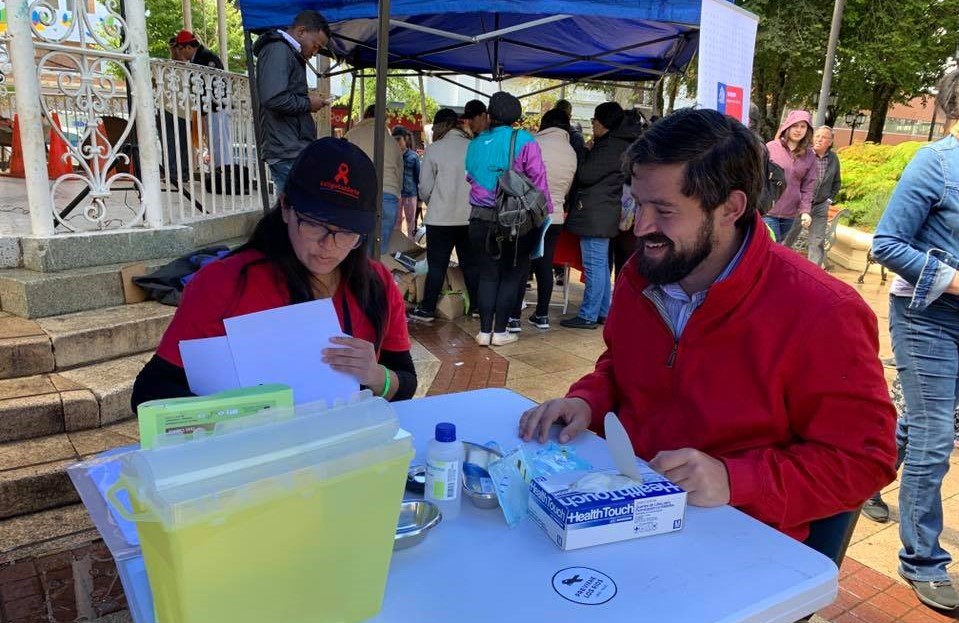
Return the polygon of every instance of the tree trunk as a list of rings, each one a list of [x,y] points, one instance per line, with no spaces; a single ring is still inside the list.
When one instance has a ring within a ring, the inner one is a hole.
[[[769,94],[771,104],[768,111],[763,117],[763,123],[760,129],[762,136],[768,141],[774,138],[781,120],[786,98],[785,87],[788,75],[785,71],[781,70],[777,72],[776,79]]]
[[[674,110],[680,84],[680,77],[675,75],[670,78],[670,83],[668,92],[669,96],[667,114],[671,114]]]
[[[882,142],[883,132],[890,102],[897,89],[896,84],[880,83],[874,86],[873,89],[868,132],[865,140],[868,142],[873,142],[878,144]]]
[[[655,83],[653,96],[654,102],[654,114],[661,116],[664,116],[664,83],[667,77],[663,77]]]

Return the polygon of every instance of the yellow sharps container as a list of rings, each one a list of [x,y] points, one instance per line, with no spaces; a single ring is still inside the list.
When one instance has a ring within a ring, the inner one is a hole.
[[[124,455],[120,480],[110,494],[112,504],[136,522],[159,622],[164,623],[347,623],[365,620],[380,611],[408,464],[413,455],[411,437],[400,428],[390,405],[380,398],[369,398],[327,410],[315,405],[298,405],[295,417],[252,417],[225,424],[211,436],[175,443],[168,438],[155,448]],[[128,490],[133,506],[132,515],[115,499],[120,488]]]

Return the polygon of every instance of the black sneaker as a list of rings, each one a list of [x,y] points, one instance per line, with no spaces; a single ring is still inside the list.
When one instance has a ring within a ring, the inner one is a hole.
[[[886,523],[889,519],[889,510],[888,506],[882,499],[880,494],[876,494],[865,502],[861,510],[862,514],[874,521],[880,523]]]
[[[414,320],[423,322],[430,323],[435,319],[435,314],[423,310],[417,306],[413,311],[408,314],[409,318]]]
[[[469,310],[468,314],[471,318],[476,319],[480,318],[480,314],[478,308],[473,307]]]
[[[597,323],[578,316],[561,320],[560,325],[565,328],[582,329],[596,329],[598,325]]]
[[[597,324],[601,325],[605,325],[607,318],[606,316],[599,316],[597,320]]]
[[[522,330],[520,319],[510,318],[507,323],[506,328],[507,333],[520,333]]]
[[[900,574],[903,578],[915,592],[918,599],[924,604],[932,608],[947,611],[959,610],[959,595],[949,579],[933,581],[917,581],[905,577]]]
[[[535,314],[533,314],[528,317],[528,321],[535,326],[540,329],[548,329],[550,328],[548,315],[544,315],[540,316]]]

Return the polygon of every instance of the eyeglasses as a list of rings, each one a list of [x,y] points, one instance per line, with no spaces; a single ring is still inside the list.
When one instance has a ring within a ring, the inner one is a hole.
[[[327,226],[302,215],[294,210],[296,216],[298,232],[305,240],[322,244],[329,236],[335,248],[343,250],[351,250],[359,247],[363,238],[362,234],[346,230],[334,230]]]

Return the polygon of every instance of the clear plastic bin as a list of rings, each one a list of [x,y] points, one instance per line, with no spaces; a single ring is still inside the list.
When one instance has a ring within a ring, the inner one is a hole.
[[[183,623],[262,623],[268,621],[288,623],[349,623],[375,616],[381,606],[407,468],[413,453],[410,435],[401,432],[391,406],[380,398],[369,398],[327,410],[301,404],[292,418],[276,413],[225,423],[211,436],[123,454],[120,480],[107,495],[116,510],[136,523],[159,621]],[[133,514],[118,499],[124,490],[131,496]]]

